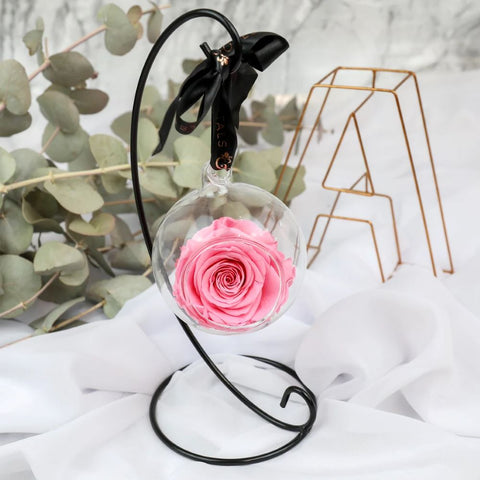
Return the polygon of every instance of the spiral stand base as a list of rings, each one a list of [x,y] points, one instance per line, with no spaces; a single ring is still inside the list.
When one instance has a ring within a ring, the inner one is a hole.
[[[150,405],[149,412],[150,422],[155,433],[162,441],[166,445],[178,454],[191,459],[214,465],[233,466],[247,465],[262,462],[278,456],[288,451],[300,443],[309,432],[314,422],[316,415],[316,402],[314,394],[304,386],[293,369],[283,364],[273,360],[261,357],[245,355],[247,357],[274,367],[288,374],[301,384],[308,394],[309,398],[310,418],[304,425],[298,426],[298,431],[297,435],[285,444],[273,450],[263,453],[257,455],[237,458],[220,458],[207,456],[190,451],[178,445],[165,435],[160,426],[157,417],[157,405],[163,392],[176,372],[173,373],[160,384],[154,393]],[[285,408],[288,398],[288,393],[282,397],[281,406]],[[288,430],[293,430],[289,424],[286,424]],[[184,370],[188,365],[178,371]]]

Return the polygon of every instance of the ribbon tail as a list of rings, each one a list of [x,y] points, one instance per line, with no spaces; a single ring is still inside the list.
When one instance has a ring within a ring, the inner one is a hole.
[[[166,142],[174,120],[176,112],[179,99],[178,100],[178,96],[170,105],[167,110],[165,114],[160,128],[158,133],[159,135],[159,142],[157,146],[152,153],[152,156],[160,153],[163,149]]]

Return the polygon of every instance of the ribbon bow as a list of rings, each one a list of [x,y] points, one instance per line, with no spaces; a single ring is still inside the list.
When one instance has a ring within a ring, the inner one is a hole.
[[[159,143],[152,154],[159,153],[165,144],[174,119],[176,129],[179,133],[188,134],[194,131],[210,109],[212,117],[211,159],[210,164],[216,170],[231,168],[237,145],[236,129],[239,125],[239,116],[241,104],[247,97],[258,75],[255,70],[263,71],[289,47],[288,42],[277,34],[265,32],[256,32],[241,36],[242,55],[239,68],[232,73],[231,59],[235,53],[231,42],[216,50],[211,50],[205,42],[201,47],[207,58],[194,69],[181,86],[177,96],[168,108],[159,131]],[[181,116],[201,100],[196,120],[192,122],[184,121]]]

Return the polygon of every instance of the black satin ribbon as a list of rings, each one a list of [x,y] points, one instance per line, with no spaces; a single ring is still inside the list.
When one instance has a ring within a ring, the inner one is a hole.
[[[236,71],[231,71],[231,62],[234,52],[231,42],[216,50],[211,50],[205,42],[201,47],[207,58],[194,69],[181,86],[177,96],[168,108],[159,131],[159,143],[152,154],[159,153],[163,148],[174,120],[176,130],[182,134],[189,134],[195,130],[210,109],[212,118],[211,158],[210,163],[213,169],[219,170],[231,168],[237,145],[236,129],[239,125],[239,116],[241,104],[247,97],[258,75],[255,70],[263,71],[289,47],[288,42],[277,34],[265,32],[256,32],[241,36],[242,54],[240,65]],[[195,105],[199,100],[200,105],[197,117],[192,123],[181,119],[182,115]]]

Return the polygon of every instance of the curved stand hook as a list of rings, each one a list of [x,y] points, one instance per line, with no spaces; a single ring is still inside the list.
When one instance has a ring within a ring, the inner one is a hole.
[[[154,393],[150,406],[150,419],[155,433],[165,444],[178,453],[191,459],[217,465],[243,465],[261,462],[273,458],[286,452],[299,443],[310,431],[316,418],[317,406],[314,394],[302,383],[294,370],[287,366],[273,360],[252,356],[248,357],[269,365],[285,372],[300,384],[288,387],[284,392],[280,403],[281,407],[285,407],[292,393],[296,393],[304,400],[309,412],[308,420],[302,424],[291,424],[278,419],[263,410],[250,400],[227,379],[203,348],[191,330],[180,318],[176,317],[188,338],[202,359],[209,368],[228,390],[249,409],[271,424],[288,431],[297,432],[296,436],[286,444],[274,450],[258,455],[233,459],[210,457],[191,452],[172,442],[162,431],[158,424],[156,416],[156,408],[159,398],[174,374],[163,381]],[[132,184],[137,210],[144,239],[150,256],[152,255],[153,243],[150,235],[143,205],[138,170],[137,146],[138,136],[138,125],[142,96],[150,70],[157,55],[163,45],[176,29],[189,20],[200,17],[206,17],[214,19],[223,25],[231,36],[235,53],[232,71],[239,67],[241,60],[241,43],[238,33],[229,20],[218,12],[208,9],[198,9],[183,14],[171,23],[160,36],[151,49],[141,73],[137,87],[133,106],[130,143],[131,147],[131,162]]]

